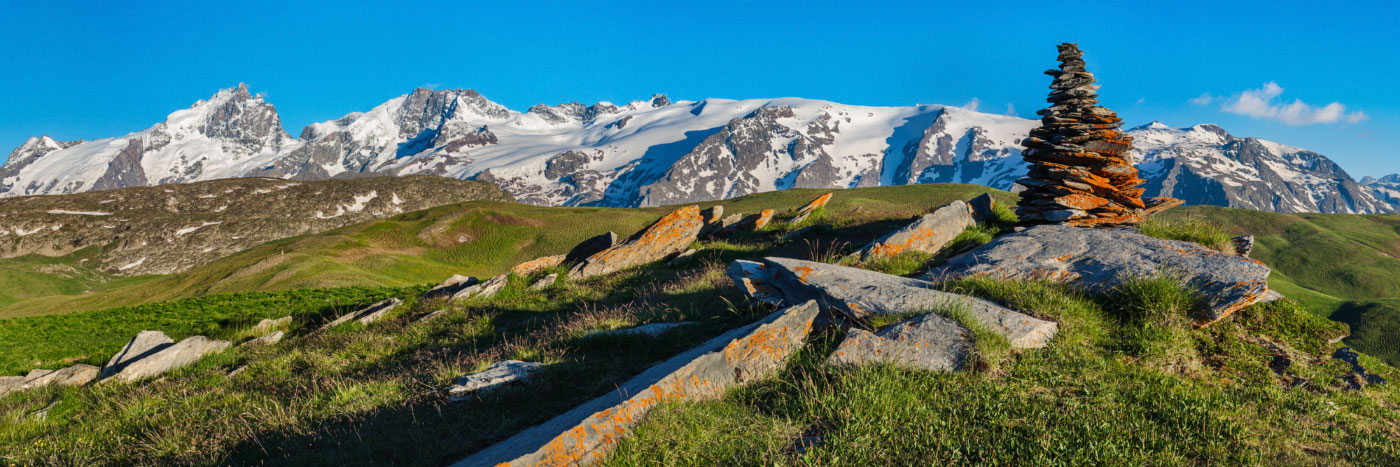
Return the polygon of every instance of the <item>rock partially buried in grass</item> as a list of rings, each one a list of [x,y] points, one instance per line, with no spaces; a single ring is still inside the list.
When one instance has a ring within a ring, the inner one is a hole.
[[[533,275],[538,272],[563,264],[567,255],[555,255],[542,257],[516,265],[510,271],[520,277],[528,277]]]
[[[691,248],[679,254],[674,258],[668,262],[668,266],[675,266],[683,264],[693,259],[698,250],[693,248]]]
[[[698,235],[699,237],[704,238],[722,229],[725,225],[723,219],[724,207],[721,205],[717,205],[701,210],[701,214],[702,228]]]
[[[253,331],[258,332],[263,332],[287,326],[292,322],[292,316],[283,316],[285,317],[274,319],[263,319],[258,324],[253,327]]]
[[[1119,285],[1125,277],[1175,274],[1205,295],[1208,308],[1195,324],[1202,326],[1218,320],[1263,298],[1268,290],[1266,282],[1270,269],[1258,260],[1221,253],[1190,242],[1156,239],[1127,228],[1084,229],[1063,225],[1042,225],[1000,237],[929,271],[926,277],[933,279],[983,276],[1026,279],[1043,278],[1073,282],[1093,291],[1104,291]]]
[[[657,261],[675,253],[686,250],[696,239],[702,225],[698,206],[691,205],[677,210],[665,216],[621,243],[592,255],[570,270],[569,275],[570,279],[580,279],[613,272]]]
[[[878,258],[886,258],[910,251],[929,253],[936,253],[959,235],[967,228],[976,225],[967,204],[961,201],[954,201],[935,210],[931,213],[923,216],[906,226],[874,241],[863,248],[860,253],[862,262]]]
[[[94,366],[85,364],[77,364],[57,370],[35,370],[23,377],[8,377],[9,383],[8,387],[4,382],[0,382],[0,395],[13,391],[23,391],[52,385],[59,386],[77,386],[87,384],[97,379],[100,369]]]
[[[104,379],[116,374],[126,367],[130,363],[155,353],[174,344],[174,340],[159,331],[145,330],[139,333],[111,358],[101,371],[99,378]]]
[[[389,298],[352,312],[342,315],[331,321],[323,325],[320,329],[325,330],[333,328],[349,321],[358,319],[361,324],[369,324],[379,319],[402,303],[402,299],[396,298]]]
[[[719,397],[731,387],[771,376],[784,367],[789,357],[804,345],[819,310],[815,303],[807,303],[774,312],[756,323],[733,330],[651,368],[621,385],[618,389],[584,404],[543,424],[532,427],[458,462],[454,466],[565,466],[588,465],[603,459],[650,410],[667,401],[699,400]]]
[[[554,284],[557,280],[559,276],[556,272],[543,277],[531,285],[530,285],[529,289],[533,291],[540,291],[545,289]]]
[[[421,317],[415,321],[419,323],[430,321],[441,317],[445,315],[449,310],[437,310]]]
[[[276,331],[266,335],[250,340],[242,344],[244,346],[251,346],[272,345],[278,343],[284,336],[284,331]]]
[[[659,336],[670,330],[697,324],[692,322],[680,322],[676,323],[655,323],[628,328],[609,330],[592,331],[584,336],[588,337],[633,336],[641,335],[653,337]]]
[[[494,363],[485,370],[459,378],[448,390],[449,398],[454,401],[462,401],[475,395],[488,393],[506,386],[517,386],[527,384],[540,369],[543,365],[536,362],[525,362],[517,360],[507,360]]]
[[[419,296],[420,301],[429,299],[451,297],[463,289],[476,285],[480,281],[474,277],[458,275],[454,275],[442,283]]]
[[[764,209],[759,213],[746,216],[729,226],[725,228],[725,232],[750,232],[759,230],[768,225],[771,221],[775,210],[771,209]]]
[[[820,196],[798,210],[794,216],[787,222],[792,223],[797,223],[801,222],[811,215],[815,211],[825,206],[832,197],[833,193],[829,192]]]
[[[577,245],[565,255],[564,264],[576,264],[584,260],[593,255],[608,249],[616,245],[617,241],[617,235],[610,231],[605,233],[585,240]]]
[[[732,262],[726,273],[740,290],[744,292],[753,299],[774,305],[780,305],[784,303],[784,296],[771,282],[771,273],[767,270],[767,266],[760,262],[741,260]]]
[[[1058,331],[1056,322],[1042,320],[1011,310],[986,300],[932,289],[933,283],[861,269],[802,260],[769,257],[762,260],[762,269],[745,264],[739,267],[751,284],[761,283],[775,292],[762,291],[766,297],[782,296],[780,303],[785,304],[816,300],[851,319],[863,320],[873,316],[952,307],[965,310],[970,317],[993,331],[1005,336],[1013,348],[1043,348]]]
[[[910,368],[943,371],[956,371],[962,369],[973,348],[973,339],[971,333],[955,320],[933,313],[923,315],[892,324],[874,333],[857,328],[850,329],[845,338],[828,359],[829,363],[840,366],[856,366],[874,363],[888,363]]]
[[[500,274],[486,281],[461,290],[452,296],[450,300],[459,300],[471,298],[489,298],[494,296],[504,289],[509,281],[507,274]]]
[[[229,347],[230,343],[226,341],[212,340],[202,336],[192,336],[152,354],[146,356],[130,363],[110,378],[115,380],[132,381],[157,376],[194,363],[211,353],[219,351]]]

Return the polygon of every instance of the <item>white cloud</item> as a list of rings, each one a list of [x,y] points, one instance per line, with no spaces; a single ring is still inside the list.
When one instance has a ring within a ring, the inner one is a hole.
[[[1005,115],[1014,117],[1018,115],[1012,103],[1008,103]]]
[[[1368,119],[1368,115],[1360,111],[1348,113],[1345,106],[1339,102],[1333,102],[1321,107],[1312,106],[1298,99],[1288,102],[1279,98],[1285,89],[1274,82],[1267,82],[1262,88],[1247,90],[1228,98],[1215,98],[1205,94],[1190,101],[1195,104],[1204,105],[1216,100],[1223,100],[1221,110],[1230,113],[1247,116],[1258,119],[1273,119],[1292,126],[1341,122],[1355,123]]]
[[[977,97],[973,97],[970,101],[961,108],[972,111],[977,111],[980,105],[980,101]]]
[[[1189,100],[1190,103],[1195,105],[1202,106],[1208,105],[1213,102],[1217,98],[1208,93],[1204,93],[1197,97],[1193,98]]]

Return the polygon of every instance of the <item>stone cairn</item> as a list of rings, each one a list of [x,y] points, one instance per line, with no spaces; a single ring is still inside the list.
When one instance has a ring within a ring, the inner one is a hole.
[[[1023,156],[1031,165],[1026,177],[1017,182],[1025,187],[1016,211],[1023,225],[1062,223],[1078,226],[1117,226],[1137,224],[1153,213],[1179,205],[1182,201],[1170,198],[1141,198],[1146,189],[1137,187],[1144,182],[1126,154],[1132,147],[1132,138],[1119,131],[1122,121],[1114,112],[1098,104],[1095,79],[1085,68],[1081,50],[1073,42],[1058,45],[1060,68],[1044,72],[1054,78],[1048,100],[1051,106],[1038,112],[1042,117],[1042,126],[1032,130],[1024,143]]]

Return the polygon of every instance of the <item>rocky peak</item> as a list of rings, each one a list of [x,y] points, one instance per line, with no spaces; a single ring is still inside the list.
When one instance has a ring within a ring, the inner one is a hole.
[[[671,104],[671,102],[666,95],[658,93],[653,95],[650,102],[652,107],[655,108],[663,107]]]
[[[254,153],[263,149],[265,145],[280,143],[282,139],[288,137],[281,125],[280,118],[274,106],[264,101],[262,97],[252,95],[245,83],[240,83],[237,87],[220,91],[208,100],[194,105],[190,109],[197,109],[204,105],[204,118],[198,124],[197,129],[201,134],[213,138],[231,141],[248,148]],[[168,124],[176,117],[172,114],[172,118],[167,120]]]

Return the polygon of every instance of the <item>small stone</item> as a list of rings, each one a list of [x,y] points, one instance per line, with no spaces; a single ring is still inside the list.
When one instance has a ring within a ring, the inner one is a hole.
[[[975,221],[980,222],[991,220],[996,218],[995,209],[995,200],[989,192],[974,198],[967,203],[970,210]]]
[[[801,222],[811,215],[811,213],[820,208],[825,207],[834,193],[829,192],[820,196],[798,210],[796,214],[787,222],[792,223],[797,223]]]
[[[403,303],[403,300],[398,298],[390,298],[374,304],[359,312],[358,321],[362,324],[367,325],[376,321],[382,318],[398,306]]]
[[[246,346],[251,346],[272,345],[280,342],[284,335],[284,331],[276,331],[266,335],[250,340],[241,345]]]
[[[698,250],[691,248],[681,253],[674,258],[668,262],[668,266],[676,266],[684,263],[689,261],[694,257]]]
[[[263,319],[251,329],[255,332],[262,332],[285,327],[290,324],[292,320],[292,316],[285,316],[285,317],[274,319]]]
[[[479,283],[478,278],[459,275],[453,275],[441,284],[420,295],[418,300],[423,301],[438,298],[450,297],[464,289],[470,287]]]
[[[543,366],[539,363],[514,360],[507,360],[495,363],[483,371],[459,378],[448,390],[450,400],[455,401],[464,400],[474,395],[488,393],[506,386],[517,386],[527,384]]]
[[[508,282],[508,274],[500,274],[482,283],[469,287],[458,292],[451,297],[451,300],[459,300],[471,298],[489,298],[494,296],[504,289]]]
[[[139,333],[111,358],[101,370],[99,378],[104,379],[116,374],[126,367],[130,363],[155,353],[173,344],[174,340],[159,331],[146,330]]]
[[[531,291],[540,291],[545,289],[552,285],[557,281],[559,274],[553,273],[543,277],[528,287]]]
[[[416,322],[420,323],[430,321],[438,318],[446,314],[450,310],[437,310],[417,319]]]
[[[595,331],[585,334],[586,338],[598,337],[633,336],[641,335],[653,337],[659,336],[673,329],[694,325],[699,323],[689,322],[679,322],[677,323],[654,323],[635,327],[611,330],[603,330]]]

